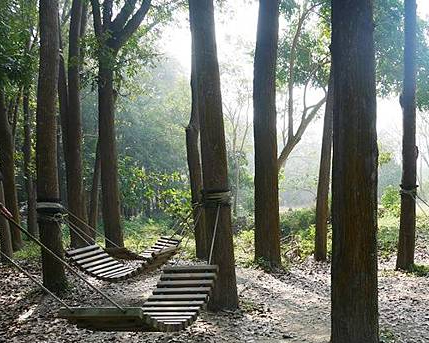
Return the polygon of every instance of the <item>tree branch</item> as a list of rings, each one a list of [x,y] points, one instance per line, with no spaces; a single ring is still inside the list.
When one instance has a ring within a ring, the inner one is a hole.
[[[111,43],[111,47],[117,51],[122,45],[126,43],[131,36],[138,28],[148,12],[151,4],[151,0],[144,0],[140,7],[127,23],[121,31],[114,35],[113,39]]]
[[[112,22],[110,26],[110,29],[115,33],[119,32],[124,26],[126,22],[133,12],[134,11],[137,0],[127,0],[117,16],[116,17]]]
[[[102,30],[102,25],[100,9],[100,5],[98,0],[91,0],[91,2],[93,17],[94,30],[97,38],[100,39],[102,36],[103,31]]]

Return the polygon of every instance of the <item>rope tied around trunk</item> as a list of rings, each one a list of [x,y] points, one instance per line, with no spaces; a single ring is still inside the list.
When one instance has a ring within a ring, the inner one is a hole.
[[[66,211],[63,205],[61,204],[59,199],[48,199],[44,200],[39,200],[36,204],[36,209],[38,216],[38,221],[53,222],[57,222],[61,220],[65,215]]]
[[[412,199],[416,200],[417,195],[417,191],[418,185],[416,185],[409,187],[405,188],[401,183],[399,193],[402,195],[407,195],[411,197]]]
[[[231,206],[231,191],[229,190],[202,190],[201,192],[202,196],[201,205],[207,208],[217,208],[218,206],[223,207],[227,207]]]

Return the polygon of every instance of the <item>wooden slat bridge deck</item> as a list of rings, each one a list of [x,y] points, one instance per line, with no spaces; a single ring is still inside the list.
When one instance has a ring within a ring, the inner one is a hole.
[[[152,271],[164,264],[177,252],[180,241],[166,237],[161,237],[148,249],[147,249],[140,255],[135,254],[142,261],[140,265],[134,267],[125,265],[116,259],[109,249],[104,249],[97,245],[93,245],[66,251],[66,256],[72,264],[86,274],[101,280],[111,282],[116,282],[128,279],[140,274]],[[129,252],[128,257],[134,254],[125,248],[113,248],[122,250],[123,255],[125,250]]]
[[[78,327],[96,331],[124,331],[171,332],[183,330],[196,320],[200,311],[207,303],[217,278],[218,266],[214,265],[198,265],[194,266],[176,266],[164,268],[159,282],[153,293],[141,307],[124,307],[124,312],[117,308],[111,307],[72,308],[72,311],[62,307],[59,313],[59,318],[64,318]],[[180,280],[175,279],[175,275],[184,275]]]

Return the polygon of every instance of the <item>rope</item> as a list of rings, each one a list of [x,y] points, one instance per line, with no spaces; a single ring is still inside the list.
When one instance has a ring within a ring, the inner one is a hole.
[[[76,220],[80,222],[82,224],[92,232],[95,233],[95,236],[100,235],[108,242],[117,248],[121,248],[120,246],[108,238],[105,234],[101,233],[99,233],[96,229],[92,227],[65,207],[64,208],[68,215],[72,217]],[[90,235],[91,239],[92,241],[92,237]]]
[[[201,202],[204,207],[217,207],[218,205],[223,206],[230,206],[231,194],[232,193],[228,190],[220,190],[222,191],[214,190],[210,191],[204,190],[201,191],[202,195],[202,199]]]
[[[74,313],[73,309],[69,306],[52,292],[36,279],[28,272],[25,270],[18,264],[11,259],[11,258],[1,251],[0,252],[0,253],[3,257],[7,259],[9,263],[10,263],[23,273],[32,281],[38,286],[45,292],[52,296],[54,299],[65,307],[71,312]]]
[[[2,203],[0,203],[0,214],[16,227],[22,232],[24,233],[32,240],[64,266],[75,275],[90,287],[98,293],[117,308],[121,310],[125,314],[126,310],[112,299],[106,294],[102,291],[93,285],[87,280],[83,277],[66,262],[54,252],[49,248],[43,244],[43,243],[14,220],[12,215]]]
[[[418,186],[417,185],[413,186],[412,187],[408,189],[404,188],[402,184],[400,186],[400,191],[399,191],[401,195],[407,195],[411,197],[415,200],[417,195],[417,190]]]

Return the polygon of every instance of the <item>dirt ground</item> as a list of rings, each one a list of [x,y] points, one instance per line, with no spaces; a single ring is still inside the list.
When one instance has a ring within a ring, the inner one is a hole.
[[[78,329],[64,320],[55,318],[59,305],[48,296],[42,294],[24,275],[9,267],[0,266],[0,342],[149,342],[153,343],[182,342],[295,342],[329,343],[330,309],[330,277],[328,264],[315,263],[311,258],[304,263],[296,264],[289,271],[276,274],[269,274],[257,269],[237,267],[237,279],[241,306],[239,310],[232,312],[209,313],[203,312],[198,320],[188,329],[179,333],[142,333],[94,332]],[[379,284],[379,298],[381,342],[420,343],[429,342],[429,277],[419,277],[393,272],[394,260],[380,261]],[[141,276],[133,281],[111,284],[90,279],[96,285],[122,304],[134,306],[141,305],[154,287],[160,273],[154,273],[147,276]],[[71,305],[106,305],[106,302],[81,282],[69,275],[72,286],[64,298]],[[418,247],[417,258],[418,263],[429,265],[429,256],[424,247]],[[40,273],[37,263],[27,263],[26,267],[37,277]]]

